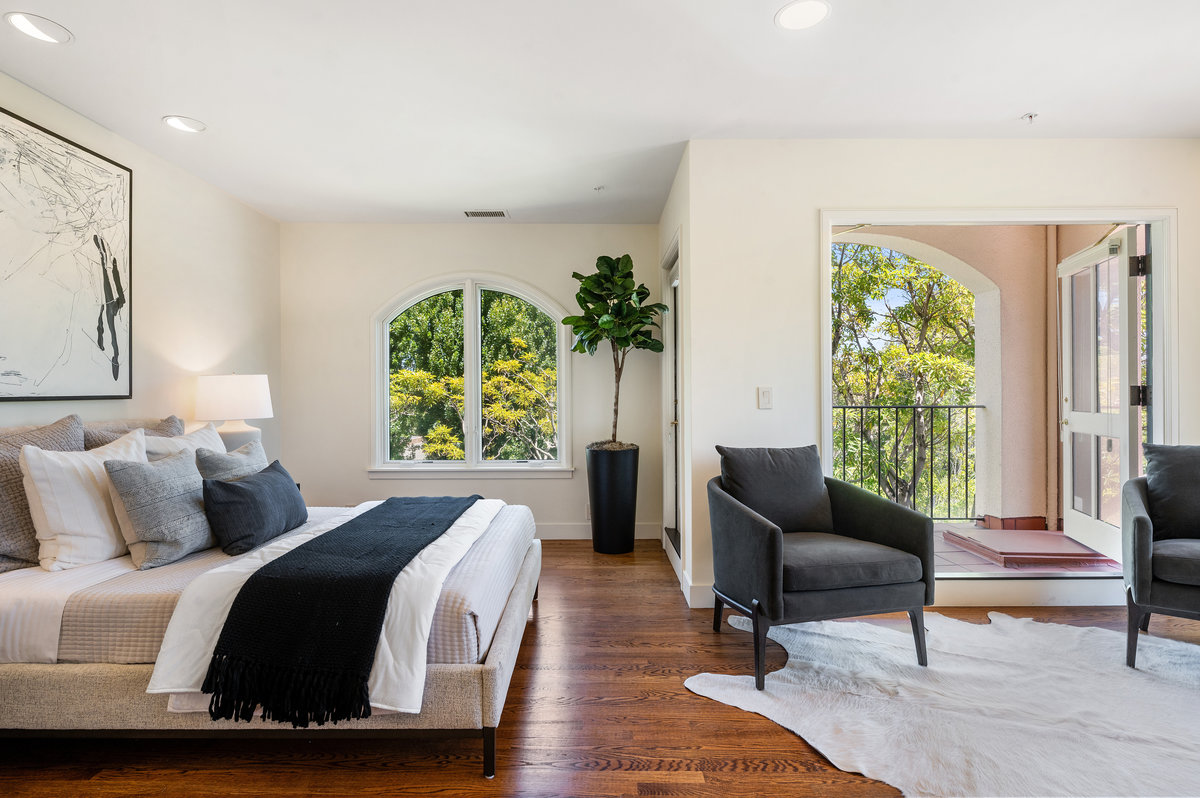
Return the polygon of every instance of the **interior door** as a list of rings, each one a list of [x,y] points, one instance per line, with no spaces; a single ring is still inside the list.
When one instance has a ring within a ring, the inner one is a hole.
[[[670,483],[666,487],[667,501],[664,507],[664,531],[676,554],[680,555],[680,475],[681,443],[679,439],[680,405],[680,374],[679,297],[679,268],[677,263],[669,272],[667,283],[669,290],[667,323],[664,330],[669,352],[671,375],[669,410],[664,437],[665,478]]]
[[[1144,247],[1145,227],[1126,227],[1100,244],[1066,260],[1058,268],[1061,304],[1062,410],[1061,417],[1063,522],[1065,534],[1119,562],[1121,557],[1120,487],[1130,476],[1140,474],[1142,427],[1147,417],[1130,403],[1142,397],[1130,388],[1142,384],[1148,328],[1139,318],[1141,287],[1130,274],[1130,257]]]

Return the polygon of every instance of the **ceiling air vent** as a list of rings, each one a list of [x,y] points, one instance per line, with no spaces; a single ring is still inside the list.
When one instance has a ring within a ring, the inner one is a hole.
[[[468,210],[463,212],[467,218],[509,218],[506,210]]]

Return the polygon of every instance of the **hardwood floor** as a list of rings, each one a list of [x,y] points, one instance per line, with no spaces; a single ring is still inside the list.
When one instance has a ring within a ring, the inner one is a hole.
[[[892,787],[835,769],[799,737],[762,718],[691,694],[681,684],[688,675],[704,671],[751,674],[751,636],[728,628],[718,636],[711,631],[711,610],[688,610],[659,543],[640,540],[634,554],[615,556],[595,555],[586,541],[553,541],[545,543],[543,578],[498,735],[498,776],[490,782],[481,777],[481,744],[477,739],[401,740],[256,740],[0,739],[0,795],[42,796],[355,795],[489,796],[854,796],[899,795]],[[1124,629],[1124,608],[1012,608],[1003,611],[1040,620]],[[1152,633],[1200,643],[1200,623],[1155,616]],[[987,609],[935,610],[978,623],[985,620]],[[784,666],[784,650],[771,642],[767,671]]]

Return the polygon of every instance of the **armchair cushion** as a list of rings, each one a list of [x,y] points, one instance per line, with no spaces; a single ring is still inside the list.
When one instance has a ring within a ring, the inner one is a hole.
[[[923,568],[921,558],[885,545],[834,534],[822,533],[788,533],[783,535],[783,592],[789,592],[875,586],[917,582],[923,578]]]
[[[1200,446],[1144,444],[1147,466],[1148,512],[1153,525],[1153,534],[1156,541],[1175,538],[1200,538]]]
[[[1200,586],[1200,539],[1171,539],[1153,543],[1152,568],[1153,576],[1158,579],[1179,584]]]
[[[816,445],[787,448],[736,448],[721,446],[715,447],[721,456],[721,472],[722,486],[734,498],[773,523],[784,532],[831,532],[833,528],[832,510]]]

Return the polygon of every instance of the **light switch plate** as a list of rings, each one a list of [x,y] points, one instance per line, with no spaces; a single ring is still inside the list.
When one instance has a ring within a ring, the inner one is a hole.
[[[772,409],[773,403],[773,389],[768,386],[759,386],[757,389],[757,409]]]

